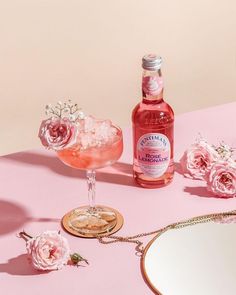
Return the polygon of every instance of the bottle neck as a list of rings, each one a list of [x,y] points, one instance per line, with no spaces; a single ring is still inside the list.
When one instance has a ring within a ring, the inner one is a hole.
[[[143,72],[142,81],[142,86],[143,102],[146,103],[157,103],[162,101],[163,99],[163,81],[162,74],[160,69],[155,71],[145,70],[144,68]]]

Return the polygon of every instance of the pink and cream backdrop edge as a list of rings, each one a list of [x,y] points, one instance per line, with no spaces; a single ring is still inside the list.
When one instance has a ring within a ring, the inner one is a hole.
[[[0,120],[0,154],[8,153],[39,146],[37,135],[39,125],[44,113],[44,107],[46,103],[69,98],[79,103],[87,112],[103,118],[110,118],[122,127],[129,125],[131,112],[135,104],[141,99],[141,57],[146,53],[152,52],[160,54],[164,60],[163,69],[166,99],[173,107],[176,114],[215,105],[235,101],[236,97],[236,39],[235,35],[236,19],[236,2],[232,0],[221,1],[203,0],[194,1],[122,0],[113,1],[107,0],[96,1],[24,0],[7,0],[0,4]]]

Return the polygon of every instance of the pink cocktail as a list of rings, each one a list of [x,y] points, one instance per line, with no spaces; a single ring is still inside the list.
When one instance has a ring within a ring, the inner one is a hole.
[[[109,233],[115,228],[117,228],[117,210],[103,206],[95,206],[95,170],[107,166],[111,165],[119,159],[123,150],[123,141],[122,132],[120,128],[112,124],[110,120],[98,120],[90,116],[88,116],[78,121],[78,134],[76,138],[76,142],[70,147],[57,151],[57,155],[62,162],[71,167],[74,168],[86,170],[87,174],[88,192],[89,206],[85,206],[77,208],[71,211],[67,222],[69,227],[75,232],[84,237],[96,237],[99,235]]]
[[[62,162],[71,167],[79,169],[91,170],[100,168],[111,165],[117,161],[120,157],[122,153],[123,149],[122,131],[117,127],[113,126],[118,132],[109,140],[105,143],[99,146],[92,147],[88,147],[84,149],[82,148],[80,142],[71,147],[58,152],[58,156]]]
[[[95,206],[95,170],[107,166],[111,165],[119,159],[123,150],[123,141],[122,132],[120,128],[112,124],[111,120],[99,120],[91,116],[86,116],[77,105],[69,101],[63,103],[59,101],[55,106],[49,105],[46,106],[46,114],[48,118],[42,121],[40,126],[38,135],[43,146],[56,152],[60,160],[67,165],[73,168],[86,170],[87,174],[88,192],[89,206],[85,206],[77,208],[71,211],[64,216],[62,222],[67,231],[77,236],[88,237],[95,237],[113,232],[119,230],[123,223],[123,219],[120,213],[114,209],[103,206]]]

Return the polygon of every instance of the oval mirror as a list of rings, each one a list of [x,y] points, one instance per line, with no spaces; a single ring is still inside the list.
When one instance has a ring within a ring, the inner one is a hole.
[[[156,294],[167,295],[220,295],[224,294],[231,295],[236,295],[236,223],[218,223],[211,221],[212,222],[176,229],[170,229],[166,231],[158,237],[154,238],[146,247],[142,261],[142,267],[143,273],[148,283]]]

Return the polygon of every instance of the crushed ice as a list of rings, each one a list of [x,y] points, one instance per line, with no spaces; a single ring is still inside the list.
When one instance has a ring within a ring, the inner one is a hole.
[[[99,147],[103,145],[114,141],[117,135],[117,128],[115,128],[110,120],[98,120],[91,116],[84,116],[86,117],[78,121],[80,131],[79,129],[78,141],[80,144],[82,149],[86,149],[92,147]]]

